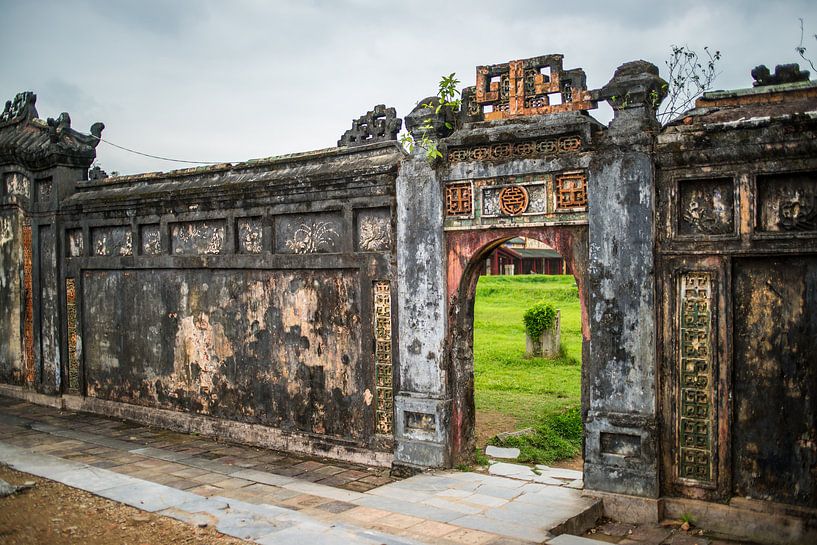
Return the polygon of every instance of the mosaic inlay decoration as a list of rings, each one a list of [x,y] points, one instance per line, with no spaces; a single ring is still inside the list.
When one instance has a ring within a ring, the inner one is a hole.
[[[502,188],[499,194],[499,206],[502,213],[508,215],[515,215],[520,214],[526,211],[528,206],[529,200],[528,193],[524,187],[516,185]]]
[[[521,142],[512,144],[504,143],[458,147],[451,148],[448,152],[447,158],[449,163],[455,163],[471,161],[498,161],[555,155],[562,153],[570,153],[582,150],[582,141],[580,137],[572,135],[563,137],[544,139]]]
[[[34,382],[35,376],[34,367],[35,367],[34,344],[33,311],[33,275],[32,226],[29,224],[23,226],[23,264],[25,300],[24,337],[25,359],[24,369],[26,382],[30,384]]]
[[[681,479],[709,483],[714,480],[712,467],[714,456],[713,429],[713,403],[714,393],[711,337],[712,277],[710,272],[688,272],[680,276],[679,318],[679,352],[678,439],[678,475]]]
[[[78,346],[78,336],[76,294],[76,284],[74,278],[66,278],[65,284],[66,294],[67,327],[68,345],[68,384],[69,390],[75,392],[79,391],[79,370],[77,346]]]
[[[390,283],[386,281],[379,281],[374,283],[374,317],[375,351],[376,412],[376,433],[388,435],[392,434],[394,413],[393,400],[393,380],[391,318],[391,298]]]
[[[471,182],[455,183],[446,185],[446,216],[471,216],[473,209],[473,194]]]
[[[556,210],[578,208],[587,206],[587,184],[586,175],[582,172],[570,172],[557,175],[555,179]]]

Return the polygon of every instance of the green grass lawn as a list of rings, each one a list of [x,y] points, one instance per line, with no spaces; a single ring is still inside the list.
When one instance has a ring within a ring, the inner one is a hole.
[[[581,363],[581,318],[577,287],[573,276],[523,275],[517,276],[481,276],[478,282],[475,305],[474,336],[475,399],[477,410],[508,415],[516,419],[516,429],[533,428],[534,434],[504,441],[503,446],[518,446],[522,451],[521,461],[544,463],[575,456],[580,452],[582,431],[580,411]],[[522,317],[528,307],[542,300],[552,303],[561,313],[561,334],[562,356],[556,360],[525,357],[525,334]]]

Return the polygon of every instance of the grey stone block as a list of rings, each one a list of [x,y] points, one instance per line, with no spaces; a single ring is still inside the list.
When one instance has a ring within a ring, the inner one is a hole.
[[[607,543],[602,541],[581,537],[579,537],[567,534],[563,534],[548,541],[548,545],[604,545]]]
[[[507,448],[499,447],[492,445],[487,445],[485,451],[486,455],[494,458],[509,459],[517,459],[521,453],[518,448]]]

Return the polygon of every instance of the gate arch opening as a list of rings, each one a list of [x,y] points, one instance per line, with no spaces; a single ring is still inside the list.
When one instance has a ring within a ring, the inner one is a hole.
[[[455,464],[467,462],[473,458],[476,445],[476,416],[474,380],[474,310],[477,283],[486,258],[497,248],[513,238],[522,237],[539,241],[551,247],[565,259],[576,281],[581,311],[582,337],[582,360],[586,359],[589,342],[589,324],[586,303],[587,299],[586,276],[588,253],[588,232],[586,226],[545,226],[535,227],[447,232],[449,319],[449,378],[452,395],[451,437],[452,459]],[[581,407],[583,420],[588,405],[587,384],[585,366],[582,365]]]

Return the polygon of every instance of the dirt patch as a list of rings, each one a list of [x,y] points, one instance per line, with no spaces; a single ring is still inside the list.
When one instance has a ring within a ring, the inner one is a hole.
[[[94,545],[148,545],[153,544],[174,545],[206,544],[227,545],[244,545],[249,542],[225,536],[212,528],[198,528],[164,517],[145,512],[51,481],[13,470],[0,464],[0,478],[12,484],[19,485],[29,481],[36,482],[33,488],[0,499],[0,543],[11,545],[69,545],[73,544]]]
[[[484,448],[488,441],[497,434],[501,432],[511,432],[516,430],[517,419],[510,415],[498,412],[488,411],[476,411],[476,443],[478,448]]]
[[[577,455],[576,457],[568,459],[556,461],[550,464],[551,468],[552,467],[575,470],[576,471],[583,471],[583,459],[582,455]]]

